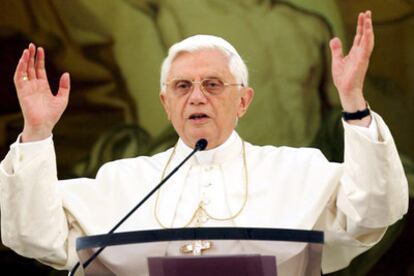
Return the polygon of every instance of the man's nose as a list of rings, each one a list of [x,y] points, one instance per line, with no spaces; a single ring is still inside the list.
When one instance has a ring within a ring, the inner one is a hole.
[[[194,83],[193,86],[193,88],[190,94],[190,102],[191,104],[195,104],[206,103],[207,99],[205,94],[202,89],[202,87],[200,83]]]

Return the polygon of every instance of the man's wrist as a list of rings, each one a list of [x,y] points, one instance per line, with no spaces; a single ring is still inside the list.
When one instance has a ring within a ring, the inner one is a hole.
[[[44,140],[51,136],[52,134],[53,133],[49,130],[29,130],[25,128],[24,128],[20,138],[20,142],[23,143],[30,142],[34,142]]]
[[[356,120],[360,120],[370,115],[370,108],[368,103],[366,101],[365,103],[365,108],[360,110],[357,110],[353,112],[342,111],[342,116],[345,121]]]

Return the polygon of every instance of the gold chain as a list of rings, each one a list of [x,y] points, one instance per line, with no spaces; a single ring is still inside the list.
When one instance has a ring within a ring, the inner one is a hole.
[[[210,219],[218,221],[224,221],[233,219],[240,215],[246,205],[248,197],[248,174],[246,156],[245,146],[245,142],[242,140],[242,149],[244,172],[244,181],[245,187],[244,200],[242,205],[238,211],[234,214],[230,216],[225,218],[215,217],[209,214],[204,207],[202,202],[200,202],[198,207],[194,212],[191,218],[182,228],[188,227],[198,215],[203,213],[207,215]],[[158,216],[158,205],[160,190],[157,193],[154,211],[154,215],[157,222],[163,228],[169,228],[161,222]],[[175,154],[177,145],[177,143],[174,147],[172,152],[162,172],[161,179],[162,180],[164,179],[167,169]],[[171,223],[171,228],[175,218],[175,214],[173,220]]]

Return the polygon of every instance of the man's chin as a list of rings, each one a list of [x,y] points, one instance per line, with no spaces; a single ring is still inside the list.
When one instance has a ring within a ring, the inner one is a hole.
[[[205,129],[194,129],[196,130],[192,130],[190,134],[189,132],[186,136],[187,139],[185,139],[186,144],[189,144],[190,142],[191,147],[195,147],[194,146],[198,140],[202,139],[206,139],[210,144],[210,141],[214,139],[212,135],[211,136],[211,131],[209,131]],[[181,137],[182,139],[185,137]]]

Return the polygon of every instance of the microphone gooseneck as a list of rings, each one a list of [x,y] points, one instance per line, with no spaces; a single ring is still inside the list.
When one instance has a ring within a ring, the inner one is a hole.
[[[175,168],[156,186],[132,209],[106,234],[111,234],[125,221],[144,203],[168,180],[173,174],[175,174],[182,165],[198,151],[202,151],[206,148],[208,143],[207,140],[202,138],[197,141],[193,150],[179,165]],[[85,270],[92,261],[96,259],[99,254],[107,247],[103,246],[98,249],[95,253],[84,262],[83,267]],[[74,274],[80,265],[80,260],[74,266],[71,271],[69,275],[76,275]]]

